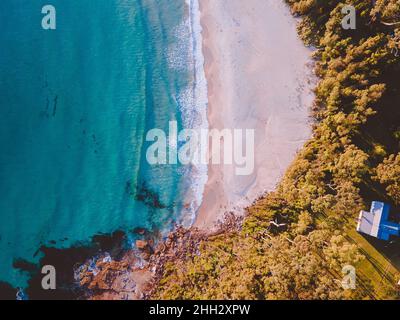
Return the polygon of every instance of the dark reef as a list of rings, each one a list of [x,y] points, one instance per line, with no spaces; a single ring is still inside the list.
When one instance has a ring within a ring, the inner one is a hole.
[[[37,264],[21,259],[16,259],[12,266],[22,272],[28,273],[30,278],[27,287],[24,291],[30,300],[70,300],[83,299],[85,292],[77,283],[74,276],[74,269],[89,259],[97,255],[106,252],[116,261],[122,257],[126,249],[127,234],[123,231],[116,231],[110,234],[99,234],[94,236],[86,243],[78,243],[69,248],[60,248],[45,246],[41,246],[36,253],[42,256]],[[42,267],[46,265],[51,265],[55,267],[56,271],[56,290],[46,290],[42,289],[41,281],[44,275],[41,272]],[[0,300],[15,300],[18,289],[5,282],[0,282]]]

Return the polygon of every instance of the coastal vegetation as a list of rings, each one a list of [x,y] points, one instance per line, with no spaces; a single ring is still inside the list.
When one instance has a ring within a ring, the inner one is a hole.
[[[400,206],[400,111],[397,104],[400,99],[400,24],[400,3],[396,0],[354,0],[350,1],[326,0],[286,0],[294,15],[302,17],[298,27],[299,33],[306,44],[314,46],[315,71],[320,80],[315,90],[316,97],[313,109],[313,136],[298,154],[275,191],[264,196],[247,209],[247,216],[241,221],[237,221],[220,233],[201,240],[197,248],[175,258],[171,256],[162,266],[151,298],[174,299],[395,299],[400,297],[397,283],[400,279],[400,274],[388,250],[355,232],[359,210],[369,207],[370,202],[377,199],[391,203],[395,210]],[[346,4],[355,6],[357,14],[357,29],[345,31],[341,25],[343,15],[340,10]],[[354,290],[347,289],[342,285],[343,267],[353,265],[357,273],[357,283]],[[399,244],[390,242],[389,246],[399,249]]]

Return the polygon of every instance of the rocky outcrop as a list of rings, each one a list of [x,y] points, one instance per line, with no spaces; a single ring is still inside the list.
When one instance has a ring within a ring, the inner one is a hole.
[[[121,261],[108,260],[101,256],[95,263],[89,261],[80,267],[76,272],[80,287],[86,288],[87,296],[84,298],[96,300],[102,299],[113,300],[130,300],[141,299],[145,290],[145,285],[153,275],[145,268],[141,268],[138,263],[139,259],[134,255],[132,251],[128,251]]]
[[[131,299],[150,299],[163,275],[165,264],[174,262],[177,266],[181,262],[191,258],[199,253],[199,245],[210,237],[214,236],[227,231],[239,228],[241,223],[240,218],[228,214],[223,222],[217,228],[218,232],[208,234],[195,228],[191,228],[187,229],[180,226],[176,226],[174,231],[170,233],[164,241],[160,241],[154,247],[154,238],[148,230],[141,229],[136,230],[136,234],[143,236],[143,239],[135,240],[135,248],[126,252],[121,259],[117,261],[112,259],[107,254],[89,260],[75,271],[77,280],[81,288],[85,288],[86,294],[85,299],[101,300],[100,299],[110,300]]]

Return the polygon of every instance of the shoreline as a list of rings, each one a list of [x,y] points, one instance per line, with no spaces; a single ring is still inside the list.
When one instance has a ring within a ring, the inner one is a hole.
[[[256,134],[255,147],[255,169],[251,176],[235,176],[233,165],[208,165],[208,177],[203,196],[203,201],[198,211],[194,226],[202,230],[215,231],[218,222],[222,220],[225,214],[233,211],[237,214],[241,214],[258,198],[273,190],[299,150],[311,136],[310,111],[314,97],[314,78],[312,68],[311,50],[305,47],[296,30],[297,20],[291,15],[289,7],[283,2],[259,0],[251,0],[244,2],[237,0],[199,0],[200,5],[203,45],[204,66],[208,89],[208,101],[207,116],[210,129],[254,129]],[[262,34],[257,30],[265,30]]]
[[[143,239],[139,241],[141,248],[118,252],[110,261],[105,253],[110,251],[113,246],[107,246],[94,255],[91,251],[86,253],[89,258],[83,258],[79,251],[78,258],[85,262],[75,270],[77,278],[68,281],[78,282],[87,299],[142,299],[150,296],[166,262],[172,262],[196,251],[198,243],[214,235],[224,232],[235,230],[240,223],[236,214],[242,212],[260,196],[272,190],[294,157],[297,151],[309,137],[311,127],[308,122],[308,109],[315,97],[306,90],[313,87],[311,81],[301,87],[297,86],[311,73],[306,63],[310,62],[309,52],[298,37],[295,26],[295,20],[284,3],[273,5],[280,9],[284,9],[289,16],[283,15],[293,23],[289,26],[294,33],[288,40],[280,45],[285,46],[296,38],[294,52],[301,55],[303,68],[296,70],[298,63],[284,67],[280,61],[265,59],[268,55],[252,54],[251,47],[266,40],[257,38],[254,42],[241,44],[241,37],[257,34],[251,26],[254,22],[259,27],[265,23],[265,15],[260,13],[263,6],[273,4],[270,0],[250,0],[244,4],[239,0],[199,0],[200,4],[205,74],[208,86],[208,103],[207,116],[210,129],[235,128],[253,128],[260,134],[256,139],[256,157],[254,174],[244,178],[234,176],[234,166],[208,165],[208,180],[205,187],[204,197],[193,226],[187,229],[178,226],[166,238],[155,245],[155,238],[144,229],[139,232]],[[283,80],[293,81],[282,88],[286,91],[294,88],[289,100],[300,96],[300,101],[297,107],[287,103],[273,104],[276,95],[284,101],[286,97],[281,87],[274,87],[278,72],[265,75],[265,65],[272,61],[269,71],[280,66],[279,71],[283,73]],[[271,125],[273,116],[283,123],[288,112],[281,113],[280,105],[289,106],[296,115],[283,124],[288,125],[283,132]],[[260,148],[266,146],[283,153],[281,162],[287,165],[267,167],[272,154]],[[218,37],[225,29],[235,28],[235,33],[229,32],[228,36]],[[240,46],[231,52],[227,49],[235,43]],[[269,47],[264,45],[258,49],[264,54]],[[288,77],[293,71],[297,71],[295,79]],[[282,57],[278,52],[274,51],[272,57]],[[295,131],[295,137],[287,136],[291,131]],[[236,216],[224,214],[231,211],[235,212]],[[92,266],[99,271],[95,275]],[[249,85],[242,89],[243,82]],[[250,104],[250,109],[241,107]],[[310,104],[300,102],[310,100]],[[268,14],[276,14],[275,10]],[[271,144],[268,138],[273,138]],[[265,90],[272,86],[271,90]]]

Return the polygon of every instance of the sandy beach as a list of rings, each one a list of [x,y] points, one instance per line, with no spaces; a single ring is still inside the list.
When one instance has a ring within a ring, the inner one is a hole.
[[[297,152],[311,135],[310,109],[314,96],[312,92],[314,79],[312,69],[311,50],[305,47],[296,32],[296,23],[284,1],[272,0],[200,0],[205,69],[208,86],[208,121],[211,129],[255,129],[255,168],[253,174],[246,176],[237,176],[233,165],[209,165],[208,180],[206,185],[202,204],[199,210],[195,224],[198,228],[210,230],[225,212],[234,211],[239,214],[258,197],[274,189]]]

